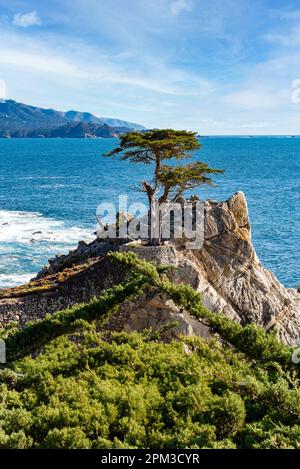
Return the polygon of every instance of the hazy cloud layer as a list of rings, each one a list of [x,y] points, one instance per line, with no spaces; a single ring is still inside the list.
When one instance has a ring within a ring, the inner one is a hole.
[[[257,2],[246,0],[109,0],[102,2],[96,0],[55,0],[48,2],[33,0],[0,0],[0,80],[6,83],[6,96],[28,103],[65,110],[72,108],[139,122],[150,127],[192,128],[202,133],[266,133],[299,133],[300,106],[291,101],[291,82],[300,77],[300,13],[298,1],[264,0]]]

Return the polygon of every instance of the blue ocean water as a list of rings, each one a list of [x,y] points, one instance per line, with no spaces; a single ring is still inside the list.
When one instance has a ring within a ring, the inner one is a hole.
[[[19,284],[31,278],[54,255],[75,247],[79,239],[92,239],[96,224],[96,206],[102,202],[109,200],[116,202],[119,194],[129,194],[129,202],[144,201],[144,196],[139,190],[139,181],[150,173],[151,168],[106,158],[101,155],[117,145],[118,139],[88,140],[30,139],[0,140],[0,288]],[[300,138],[271,137],[240,138],[236,137],[211,137],[202,139],[203,147],[196,156],[214,167],[225,169],[225,174],[217,178],[218,188],[202,188],[197,191],[201,198],[225,199],[240,189],[245,192],[248,202],[253,232],[253,239],[258,255],[265,266],[273,271],[285,286],[293,287],[300,283],[300,213],[298,209],[300,202]]]

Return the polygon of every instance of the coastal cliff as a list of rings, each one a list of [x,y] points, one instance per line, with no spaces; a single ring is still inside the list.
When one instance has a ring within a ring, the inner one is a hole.
[[[47,313],[52,313],[99,295],[105,289],[123,281],[125,273],[121,268],[116,268],[106,254],[110,251],[133,252],[139,257],[159,265],[173,266],[168,275],[175,284],[185,283],[192,286],[194,290],[201,293],[204,306],[213,312],[221,313],[243,325],[254,323],[262,326],[268,331],[275,328],[281,341],[291,344],[299,338],[300,322],[300,295],[294,290],[284,288],[272,273],[262,266],[257,256],[251,240],[251,228],[246,200],[243,193],[238,192],[225,202],[209,200],[205,201],[205,242],[200,250],[186,250],[182,242],[168,241],[161,246],[147,246],[140,241],[95,239],[90,245],[80,241],[77,249],[68,254],[52,259],[37,277],[27,285],[7,290],[2,290],[0,294],[0,324],[3,326],[11,322],[16,321],[23,325],[30,321],[43,318]],[[133,301],[125,301],[118,312],[113,315],[106,327],[112,330],[140,331],[146,328],[160,329],[166,324],[175,321],[176,325],[167,331],[165,335],[173,337],[181,333],[188,335],[211,336],[210,326],[204,321],[193,318],[182,308],[176,305],[162,293],[152,288]]]

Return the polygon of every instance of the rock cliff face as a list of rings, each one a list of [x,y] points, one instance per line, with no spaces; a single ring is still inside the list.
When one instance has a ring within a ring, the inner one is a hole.
[[[210,200],[205,202],[205,242],[200,250],[186,250],[182,243],[166,242],[163,246],[155,247],[145,246],[138,242],[133,243],[96,240],[90,244],[80,243],[77,249],[68,255],[54,258],[30,286],[30,291],[15,289],[2,292],[0,303],[0,322],[7,323],[14,319],[24,322],[78,301],[84,301],[97,294],[104,288],[117,282],[122,278],[122,272],[116,272],[107,259],[106,254],[109,250],[134,251],[139,257],[161,264],[168,264],[176,266],[171,272],[172,280],[178,283],[188,283],[196,290],[201,292],[205,306],[215,312],[224,313],[229,317],[243,324],[254,322],[269,330],[276,327],[281,341],[291,344],[300,337],[300,295],[294,290],[284,288],[272,273],[263,268],[255,252],[251,239],[251,231],[246,200],[243,193],[239,192],[225,202],[218,202]],[[210,330],[207,323],[197,321],[181,310],[159,292],[151,290],[133,303],[124,303],[119,313],[112,318],[108,327],[114,329],[139,330],[151,327],[157,330],[170,321],[175,321],[179,324],[168,331],[169,336],[180,333],[210,336]],[[46,283],[49,287],[44,291],[38,287]],[[73,275],[66,275],[70,270]],[[74,266],[79,270],[73,272]]]
[[[263,268],[257,256],[251,241],[251,231],[246,200],[243,193],[237,193],[224,204],[206,202],[205,227],[205,241],[203,249],[197,252],[193,251],[192,255],[200,267],[202,278],[200,289],[208,306],[217,311],[222,311],[222,302],[224,306],[223,312],[232,315],[243,324],[251,322],[261,325],[267,330],[275,326],[281,339],[286,342],[290,342],[299,337],[300,331],[300,297],[295,290],[286,290],[270,271]],[[214,305],[218,305],[216,310]]]
[[[202,293],[204,305],[213,312],[221,312],[244,325],[253,322],[269,330],[275,327],[281,340],[287,343],[292,343],[300,337],[300,296],[295,290],[284,288],[272,273],[262,266],[257,256],[251,240],[251,230],[246,199],[243,193],[239,192],[223,203],[212,201],[205,201],[205,241],[203,247],[199,250],[186,251],[179,246],[175,249],[170,247],[167,259],[165,254],[157,253],[154,257],[148,247],[140,250],[140,256],[150,260],[155,257],[157,262],[173,264],[178,267],[173,281],[188,283]],[[125,244],[121,249],[127,249]],[[139,250],[135,248],[137,255]]]

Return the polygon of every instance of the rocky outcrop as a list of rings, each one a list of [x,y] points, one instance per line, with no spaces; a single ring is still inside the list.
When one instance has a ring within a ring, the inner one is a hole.
[[[188,283],[196,290],[201,292],[205,306],[213,312],[222,313],[244,325],[250,323],[255,323],[262,326],[267,330],[276,328],[280,339],[284,342],[291,344],[300,338],[300,296],[296,290],[285,288],[272,273],[264,268],[257,257],[251,238],[251,229],[246,199],[243,193],[238,192],[227,201],[221,203],[211,200],[205,201],[205,241],[201,249],[188,251],[182,248],[180,243],[174,251],[169,251],[168,256],[161,254],[157,247],[156,261],[162,263],[169,263],[177,266],[175,281]],[[147,259],[155,260],[153,254],[149,248],[135,248],[134,252]],[[127,249],[125,244],[121,249]]]
[[[216,313],[222,313],[244,325],[253,322],[269,330],[275,327],[281,340],[289,344],[294,342],[300,337],[300,295],[294,290],[284,288],[271,272],[262,266],[257,256],[251,240],[251,230],[246,200],[243,193],[239,192],[225,202],[218,202],[211,200],[205,202],[204,244],[201,248],[188,250],[181,241],[167,241],[161,246],[155,247],[145,246],[141,241],[131,242],[124,240],[96,240],[90,244],[80,243],[77,249],[68,255],[55,258],[40,274],[30,287],[50,279],[51,288],[47,292],[29,293],[18,297],[18,292],[7,291],[0,303],[0,317],[6,324],[17,310],[20,322],[35,318],[78,301],[85,301],[121,279],[123,274],[112,267],[106,257],[108,250],[134,251],[140,257],[157,263],[177,267],[170,272],[173,282],[190,284],[195,290],[201,292],[205,306]],[[177,325],[170,328],[167,334],[174,336],[180,333],[201,335],[206,337],[211,334],[207,323],[195,320],[159,292],[151,290],[134,302],[123,304],[120,311],[111,320],[108,327],[112,329],[139,330],[146,328],[159,329],[167,324],[176,321]],[[61,282],[62,274],[79,265],[83,267],[70,278],[66,275]]]
[[[232,315],[243,324],[251,322],[261,325],[268,330],[274,327],[278,330],[279,337],[285,342],[290,343],[300,337],[300,296],[295,291],[284,288],[271,272],[265,269],[261,264],[257,256],[251,240],[251,231],[246,200],[244,194],[239,192],[224,203],[218,203],[207,201],[205,205],[205,242],[202,250],[190,252],[188,256],[196,262],[202,275],[200,290],[202,291],[205,302],[212,310],[216,310],[214,305],[218,305],[217,310],[228,315]],[[224,309],[219,303],[223,303]]]

